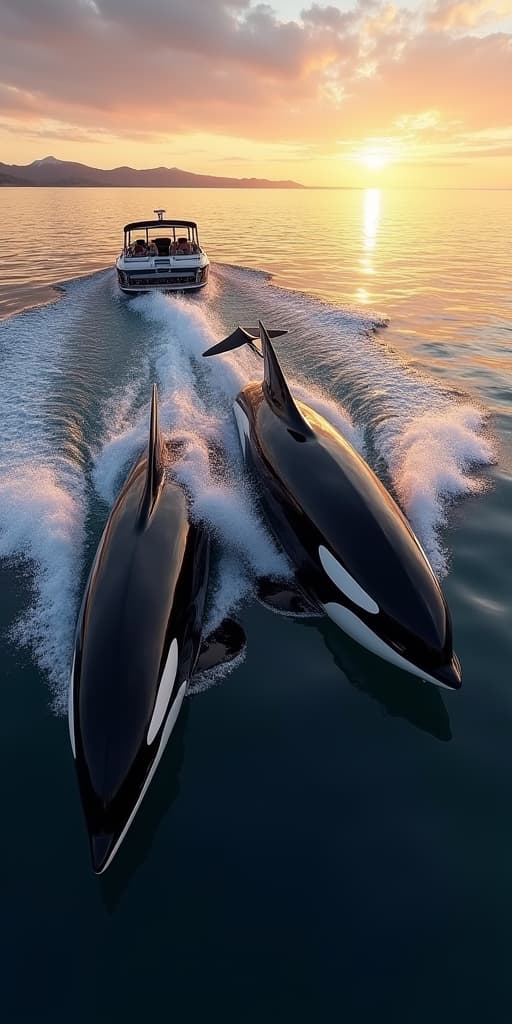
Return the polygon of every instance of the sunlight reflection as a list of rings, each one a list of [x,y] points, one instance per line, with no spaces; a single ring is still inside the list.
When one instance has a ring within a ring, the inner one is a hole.
[[[359,261],[361,268],[361,272],[365,274],[374,274],[375,272],[374,268],[372,264],[371,258],[367,257],[362,257]]]
[[[379,226],[380,216],[380,210],[381,190],[376,188],[366,189],[364,195],[364,221],[363,225],[364,241],[364,246],[365,250],[371,250],[375,248],[376,244],[376,239]]]
[[[364,191],[363,224],[363,247],[366,254],[359,259],[360,273],[367,275],[376,274],[373,262],[373,251],[376,247],[380,218],[380,205],[381,193],[380,189],[372,188]],[[355,296],[358,303],[367,304],[370,300],[370,293],[364,288],[359,288]]]

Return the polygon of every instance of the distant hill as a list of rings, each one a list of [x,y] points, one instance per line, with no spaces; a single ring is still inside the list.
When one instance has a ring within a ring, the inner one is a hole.
[[[7,173],[4,173],[1,168],[7,166],[0,163],[0,186],[5,185],[13,186],[14,185],[21,186],[30,184],[30,183],[22,179]]]
[[[213,188],[287,188],[298,189],[306,187],[299,183],[289,180],[273,180],[253,178],[232,178],[198,174],[175,168],[162,167],[138,170],[130,167],[119,167],[108,171],[69,161],[62,161],[50,156],[25,166],[9,165],[0,162],[0,185],[6,185],[60,187],[157,187],[192,188],[196,187]]]

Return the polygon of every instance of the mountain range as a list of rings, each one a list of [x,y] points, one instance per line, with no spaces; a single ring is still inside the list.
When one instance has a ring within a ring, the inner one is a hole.
[[[143,187],[182,188],[186,187],[221,188],[305,188],[302,184],[289,180],[273,180],[254,178],[235,178],[198,174],[176,168],[159,167],[139,170],[126,166],[106,170],[88,166],[80,163],[59,160],[51,156],[25,165],[10,165],[0,162],[0,186],[93,187]]]

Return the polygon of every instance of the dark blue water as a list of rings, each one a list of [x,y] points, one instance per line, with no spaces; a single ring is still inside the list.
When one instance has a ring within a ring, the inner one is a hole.
[[[58,303],[0,322],[1,381],[0,552],[3,712],[0,720],[2,761],[3,1009],[7,1021],[113,1021],[159,1018],[237,1022],[334,1020],[407,1022],[507,1020],[511,1005],[508,959],[512,888],[509,882],[512,708],[510,681],[510,418],[496,382],[464,386],[464,356],[452,372],[410,359],[373,317],[274,288],[263,275],[217,267],[208,293],[185,301],[150,295],[128,302],[118,296],[111,271],[71,285]],[[185,447],[180,473],[191,489],[195,511],[211,524],[215,539],[215,575],[208,610],[209,625],[235,611],[249,639],[245,660],[223,679],[204,679],[187,702],[163,762],[117,860],[101,880],[92,876],[64,714],[75,618],[85,578],[115,493],[146,438],[150,383],[159,384],[163,427]],[[378,661],[324,621],[283,619],[258,604],[253,586],[257,574],[283,569],[282,557],[267,533],[242,469],[229,407],[236,390],[260,371],[250,354],[233,354],[225,364],[201,363],[201,352],[240,321],[249,323],[259,316],[291,330],[279,351],[298,394],[328,414],[367,458],[401,502],[437,570],[451,609],[465,684],[458,694],[445,694]],[[227,467],[217,477],[208,470],[207,449],[213,439],[224,446]]]

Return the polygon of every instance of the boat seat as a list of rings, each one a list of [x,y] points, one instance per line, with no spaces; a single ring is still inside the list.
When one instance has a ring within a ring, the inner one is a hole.
[[[158,249],[158,254],[161,256],[165,256],[169,254],[169,250],[171,239],[167,237],[160,237],[154,239]]]

